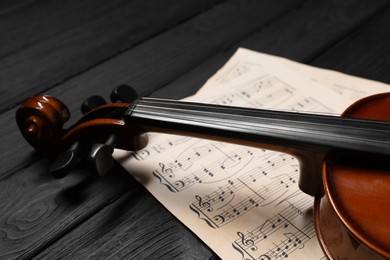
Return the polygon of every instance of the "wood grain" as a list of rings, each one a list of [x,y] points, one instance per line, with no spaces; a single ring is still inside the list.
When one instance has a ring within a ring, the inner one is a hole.
[[[239,45],[255,50],[284,56],[297,60],[389,82],[388,69],[390,33],[387,28],[390,20],[389,1],[305,1],[265,1],[243,0],[218,2],[210,1],[103,1],[84,16],[88,1],[69,1],[68,5],[55,1],[19,1],[13,3],[5,1],[8,11],[0,12],[0,32],[6,32],[9,41],[0,50],[0,83],[0,93],[5,102],[1,105],[0,154],[0,217],[0,259],[26,258],[47,259],[59,258],[72,259],[98,259],[115,258],[138,259],[217,259],[216,255],[168,212],[120,167],[115,168],[110,176],[100,179],[88,177],[85,168],[79,169],[65,179],[54,180],[47,176],[48,161],[32,151],[19,134],[13,119],[15,111],[12,107],[25,97],[44,90],[59,97],[68,104],[74,119],[80,116],[78,107],[85,97],[94,93],[106,96],[113,87],[122,83],[133,85],[141,95],[178,98],[194,93],[230,56]],[[47,17],[36,17],[42,11],[49,13]],[[24,39],[23,31],[30,36]]]
[[[0,23],[5,25],[0,29],[5,46],[0,53],[0,79],[2,83],[0,93],[8,98],[0,104],[0,111],[14,106],[32,94],[36,94],[79,74],[91,67],[111,57],[177,23],[194,15],[213,3],[205,0],[199,1],[165,1],[147,2],[142,0],[132,1],[118,1],[54,1],[44,2],[22,11],[19,16],[9,16],[0,17]],[[159,12],[167,6],[171,6],[167,11]]]
[[[30,5],[34,5],[38,0],[3,0],[1,1],[0,2],[0,16],[2,15],[9,14],[13,12],[15,13],[19,11],[21,9],[26,7]]]
[[[389,50],[390,42],[390,33],[387,28],[390,23],[390,5],[387,5],[387,8],[383,8],[381,13],[376,16],[372,21],[358,30],[351,34],[347,41],[342,41],[328,49],[320,56],[311,63],[316,66],[327,68],[333,68],[336,70],[358,76],[380,81],[387,83],[390,83],[390,54]],[[338,58],[329,58],[333,56]]]
[[[38,259],[44,258],[48,259],[69,258],[88,259],[86,258],[103,259],[114,258],[139,259],[206,259],[212,256],[212,252],[206,247],[199,243],[198,239],[166,211],[162,211],[157,207],[155,202],[151,195],[145,192],[132,193],[127,192],[114,203],[109,205],[96,214],[93,221],[86,221],[65,237],[52,245],[49,250],[46,250],[37,256]],[[74,237],[79,237],[80,230],[88,231],[79,239],[74,240]],[[145,250],[146,245],[154,245],[149,250]]]

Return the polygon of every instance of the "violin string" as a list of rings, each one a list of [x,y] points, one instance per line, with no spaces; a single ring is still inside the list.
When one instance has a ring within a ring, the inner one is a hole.
[[[105,118],[109,118],[123,111],[123,112],[131,108],[134,111],[142,113],[146,109],[156,109],[157,111],[165,104],[175,106],[175,109],[187,109],[189,106],[195,110],[202,110],[204,106],[215,105],[215,107],[223,107],[226,109],[230,109],[241,108],[245,109],[247,107],[243,107],[231,106],[232,107],[224,106],[220,106],[213,104],[201,103],[181,101],[167,99],[149,98],[143,98],[140,103],[133,107],[129,103],[129,106],[125,107],[119,107],[110,111],[110,112],[104,115]],[[276,112],[291,112],[300,114],[311,115],[327,116],[336,117],[340,117],[341,115],[337,113],[328,112],[312,111],[301,110],[285,109],[262,108],[257,110]],[[247,109],[253,109],[252,107]]]
[[[258,109],[272,111],[288,112],[292,112],[308,114],[322,115],[333,116],[340,116],[340,114],[339,113],[329,112],[318,111],[302,110],[290,109],[262,108],[256,108]],[[147,102],[151,100],[158,105],[160,101],[164,103],[169,102],[170,104],[177,105],[182,105],[187,106],[189,105],[202,107],[202,104],[207,105],[215,105],[217,104],[209,103],[204,103],[190,102],[173,100],[165,99],[158,99],[152,98],[154,99],[147,99],[146,98]],[[228,108],[244,108],[255,109],[251,107],[238,106],[232,106]]]
[[[170,127],[175,130],[177,124],[181,125],[188,124],[194,127],[200,127],[209,131],[213,131],[219,129],[225,133],[235,133],[234,135],[241,133],[245,135],[269,133],[273,136],[277,131],[279,136],[287,137],[292,135],[295,138],[313,139],[316,135],[318,140],[328,138],[324,145],[333,145],[338,148],[344,145],[343,149],[349,149],[352,147],[357,147],[366,151],[376,149],[374,153],[383,153],[388,151],[386,142],[384,142],[390,131],[390,123],[386,122],[386,128],[384,129],[381,122],[373,120],[365,120],[344,118],[338,119],[334,117],[317,117],[313,115],[300,115],[292,120],[291,115],[280,113],[274,113],[268,114],[265,110],[236,108],[224,106],[211,106],[208,104],[190,103],[164,100],[145,100],[137,105],[133,111],[137,113],[133,117],[148,125],[159,128],[162,123],[168,122],[168,124],[173,123]]]
[[[145,99],[136,106],[136,112],[149,114],[149,116],[155,113],[154,117],[162,119],[171,117],[171,113],[176,114],[180,117],[185,116],[189,113],[192,115],[197,116],[203,115],[206,120],[215,116],[222,116],[228,120],[230,119],[229,115],[235,113],[233,114],[244,116],[250,118],[250,120],[256,120],[256,117],[264,119],[280,121],[287,120],[292,115],[286,114],[282,111],[278,110],[250,109],[237,107],[219,106],[202,103],[182,102],[168,100],[150,99]],[[366,119],[352,118],[338,115],[337,121],[334,121],[336,117],[333,113],[331,117],[322,113],[308,113],[306,114],[300,113],[293,117],[298,121],[311,121],[313,126],[315,121],[320,125],[327,126],[327,124],[340,125],[344,127],[362,128],[362,127],[376,131],[380,128],[390,131],[390,122],[385,121]]]
[[[191,106],[192,107],[199,110],[203,108],[203,106],[214,105],[220,107],[224,107],[228,109],[242,108],[243,109],[255,109],[249,107],[229,106],[231,107],[225,106],[219,106],[214,104],[202,103],[190,102],[180,101],[165,99],[145,99],[146,102],[142,102],[140,106],[136,106],[137,111],[141,112],[143,108],[148,106],[151,108],[159,108],[159,105],[168,104],[174,105],[178,109],[182,108],[185,109]],[[257,110],[277,112],[289,112],[305,114],[310,115],[319,115],[336,117],[340,117],[339,113],[326,112],[314,111],[301,110],[285,109],[263,108],[258,108]],[[149,104],[151,100],[154,103]]]
[[[308,114],[320,115],[331,116],[340,116],[340,114],[338,113],[327,112],[313,111],[304,110],[286,109],[264,108],[260,108],[258,109],[273,111],[301,113]],[[172,104],[178,105],[182,105],[186,106],[191,105],[195,106],[195,107],[203,103],[188,102],[184,101],[180,101],[167,99],[163,99],[153,98],[153,101],[157,103],[156,105],[158,106],[160,101],[161,102],[168,102]],[[123,110],[127,109],[123,107],[118,107],[103,115],[104,118],[109,118],[117,114]],[[230,106],[232,107],[230,108],[250,108],[248,107]],[[132,109],[136,109],[140,111],[138,106],[137,106]],[[132,106],[130,105],[129,104],[128,108]],[[147,101],[149,101],[149,98],[147,98]],[[215,104],[211,104],[209,105],[213,105]]]

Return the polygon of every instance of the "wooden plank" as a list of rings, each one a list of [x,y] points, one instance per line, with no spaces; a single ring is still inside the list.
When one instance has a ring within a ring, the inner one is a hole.
[[[362,1],[351,1],[347,3],[340,3],[340,1],[335,0],[333,1],[310,1],[306,2],[299,8],[275,21],[268,26],[250,36],[239,43],[233,48],[216,54],[207,61],[168,85],[156,91],[151,95],[154,97],[159,97],[179,99],[194,94],[203,83],[225,63],[235,51],[237,47],[244,47],[252,50],[284,57],[304,63],[309,61],[321,54],[329,47],[334,45],[354,31],[387,6],[388,6],[390,1],[377,1],[375,6],[372,2]],[[382,39],[379,41],[385,46],[381,48],[372,47],[369,51],[377,51],[376,57],[386,58],[385,49],[386,40]],[[344,68],[335,67],[334,69],[347,72],[345,68],[352,67],[348,62],[355,64],[351,59],[344,63]],[[361,46],[361,52],[365,51],[364,39],[358,39],[357,44]],[[347,48],[339,52],[341,53],[353,53]],[[388,37],[384,28],[381,37]],[[373,26],[371,34],[375,37],[376,31]],[[381,80],[370,73],[371,78]],[[359,54],[356,53],[351,55],[355,58]],[[334,59],[334,63],[340,62],[339,59]],[[365,74],[359,74],[365,78]],[[314,65],[324,66],[316,63]],[[384,58],[382,62],[387,62]],[[362,56],[361,58],[370,56]],[[367,61],[362,60],[363,63]]]
[[[8,14],[12,12],[20,11],[20,9],[27,7],[27,6],[35,4],[36,1],[37,3],[37,0],[1,0],[0,3],[0,16],[3,15]]]
[[[294,60],[306,63],[320,54],[347,36],[362,25],[366,23],[374,16],[384,8],[389,5],[390,1],[386,0],[378,1],[374,3],[366,1],[350,1],[341,3],[336,0],[332,0],[325,3],[319,3],[311,1],[305,3],[301,8],[311,8],[311,12],[300,13],[299,10],[290,14],[290,16],[276,22],[266,30],[259,32],[243,43],[243,47],[281,56]],[[286,26],[286,19],[295,21],[295,26],[292,28]],[[273,35],[275,30],[278,31],[277,37],[273,39],[269,35]]]
[[[47,161],[41,160],[30,167],[13,175],[5,181],[1,182],[0,195],[2,199],[0,213],[1,218],[0,227],[0,259],[29,258],[36,254],[63,234],[68,232],[109,203],[125,190],[136,193],[137,187],[136,182],[128,182],[129,177],[114,174],[98,181],[87,177],[78,170],[64,180],[53,180],[47,173]],[[93,198],[98,196],[99,200]]]
[[[24,49],[41,42],[46,42],[50,39],[82,25],[89,23],[106,12],[117,9],[124,5],[125,1],[121,0],[105,1],[92,1],[88,0],[82,1],[71,1],[40,1],[24,6],[24,1],[18,4],[14,2],[16,6],[23,6],[16,12],[0,17],[0,30],[2,33],[3,39],[0,51],[0,57],[8,56],[16,53]]]
[[[160,207],[156,207],[155,199],[147,192],[130,193],[128,192],[114,203],[109,205],[95,215],[92,221],[87,221],[83,223],[63,238],[52,245],[49,250],[44,251],[35,258],[40,259],[61,259],[65,258],[74,259],[109,259],[114,258],[131,259],[208,259],[212,257],[213,253],[206,247],[199,243],[198,239],[165,210],[161,210]],[[82,240],[75,241],[75,237],[79,237],[79,231],[85,232]]]
[[[2,94],[7,97],[0,106],[0,111],[16,105],[33,93],[38,93],[64,81],[113,56],[165,29],[194,15],[214,3],[206,0],[199,1],[193,0],[184,2],[179,0],[159,1],[147,2],[143,0],[129,1],[118,0],[110,1],[55,1],[43,2],[16,15],[0,17],[0,30],[5,46],[0,61],[0,80],[2,84]]]
[[[327,50],[311,62],[313,65],[321,67],[334,69],[346,73],[383,82],[390,84],[390,33],[388,28],[390,24],[390,7],[388,6],[382,13],[375,17],[369,25],[365,26],[360,30],[355,32],[347,39]]]
[[[241,38],[260,28],[296,5],[300,1],[291,1],[287,2],[280,0],[271,4],[266,1],[239,0],[226,2],[208,11],[197,17],[147,41],[104,63],[54,88],[49,92],[64,99],[74,114],[79,114],[78,107],[82,99],[93,92],[107,92],[114,85],[135,79],[141,93],[147,93],[164,85],[202,61],[217,49],[226,48],[234,44]],[[16,147],[9,138],[18,136],[14,125],[0,136],[7,148],[14,151],[14,155],[9,153],[7,159],[12,161],[12,156],[24,159],[20,163],[26,167],[20,170],[17,165],[7,165],[6,170],[2,169],[2,173],[7,173],[0,182],[0,190],[2,190],[2,198],[10,198],[0,202],[4,209],[0,224],[3,243],[0,243],[0,257],[31,257],[38,253],[86,219],[96,213],[99,208],[104,208],[107,204],[127,190],[129,183],[125,181],[116,181],[110,177],[91,182],[83,195],[88,197],[84,200],[76,200],[79,204],[70,204],[61,198],[61,190],[70,190],[74,186],[82,186],[83,177],[75,174],[59,182],[51,179],[36,177],[45,175],[48,162],[43,159],[35,163],[36,157],[31,159],[27,144]],[[6,119],[12,118],[13,111],[7,111],[0,118],[3,123],[7,124]],[[182,252],[182,254],[196,254],[192,252]],[[178,245],[170,244],[172,250]],[[30,213],[32,217],[22,218]],[[162,232],[157,236],[165,236]],[[165,239],[158,239],[164,243]],[[149,223],[146,219],[143,223]],[[15,197],[11,198],[14,193]]]
[[[82,254],[82,258],[87,257],[94,257],[105,256],[132,258],[157,258],[165,256],[166,249],[164,243],[171,240],[175,241],[182,236],[187,236],[187,232],[177,231],[178,237],[174,236],[169,229],[158,228],[158,239],[164,239],[155,243],[153,239],[152,246],[148,243],[144,245],[142,243],[148,240],[150,235],[149,230],[145,232],[135,226],[131,226],[131,216],[126,216],[120,222],[113,224],[108,224],[109,234],[97,240],[95,236],[89,234],[85,235],[85,230],[89,230],[89,232],[97,232],[101,228],[95,223],[96,219],[84,222],[81,226],[63,238],[37,256],[49,258],[58,257],[63,257],[73,250]],[[174,91],[180,86],[184,89],[179,91],[179,96],[188,91],[192,91],[197,88],[190,89],[187,85],[196,86],[190,82],[194,79],[198,83],[205,79],[204,75],[211,72],[212,69],[216,70],[226,57],[224,55],[220,55],[205,63],[193,70],[185,76],[168,85],[166,92],[161,91],[157,91],[159,96],[171,97],[176,95]],[[310,52],[317,53],[324,49],[324,44],[328,46],[334,43],[354,29],[361,24],[362,19],[366,20],[367,14],[361,11],[361,16],[352,17],[356,22],[345,23],[345,27],[339,28],[339,21],[335,20],[333,26],[338,27],[338,30],[328,30],[329,34],[310,48]],[[318,13],[314,13],[312,17],[318,17],[317,26],[318,31],[329,26],[327,17],[332,14],[336,10],[340,12],[348,10],[351,6],[344,6],[336,3],[322,2],[327,8],[320,8],[316,9]],[[295,19],[295,16],[303,16],[311,10],[309,5],[300,9],[301,14],[298,12],[291,16],[287,15],[282,17],[284,23],[295,29],[303,24]],[[205,259],[190,254],[195,250],[189,248],[180,255],[173,254],[168,257],[175,256],[179,259]],[[313,33],[303,37],[291,37],[298,41],[300,39],[305,42],[300,43],[296,43],[297,49],[307,41],[317,42],[315,40],[318,35]],[[155,217],[151,216],[142,220],[143,226],[148,227],[150,226],[155,227]],[[253,41],[255,36],[260,46],[263,38],[260,33],[256,35],[242,42]],[[108,214],[105,210],[110,211],[109,206],[95,216],[98,220]],[[296,56],[297,59],[311,57],[311,53],[301,52],[301,56]],[[121,207],[122,199],[113,203],[110,207]],[[187,243],[192,246],[199,246],[199,244],[191,241],[186,241],[181,243],[185,245]],[[140,231],[142,236],[128,236],[124,238],[127,234],[131,234],[135,231],[138,235]],[[112,255],[114,250],[109,248],[111,243],[115,244],[115,249],[117,254]],[[260,31],[269,31],[268,28],[274,26],[273,22]],[[370,10],[372,16],[378,11],[378,7]],[[275,31],[274,40],[278,39],[280,31]],[[176,230],[181,228],[180,225],[170,227]],[[283,52],[284,48],[280,44],[280,51]],[[157,253],[157,255],[150,255],[151,251]],[[346,18],[339,15],[339,19],[343,20]],[[119,230],[125,228],[125,234]],[[169,233],[165,239],[163,233]],[[119,232],[118,238],[113,234]],[[332,54],[329,59],[336,58]],[[352,5],[358,3],[349,2]],[[288,26],[284,30],[289,31]],[[289,16],[291,20],[285,19]],[[142,194],[140,200],[144,199]],[[160,248],[162,253],[158,254]],[[279,20],[274,22],[278,24]],[[120,240],[120,243],[114,243]],[[103,254],[108,251],[107,255]],[[209,257],[206,253],[204,256]],[[126,200],[127,196],[123,198]]]

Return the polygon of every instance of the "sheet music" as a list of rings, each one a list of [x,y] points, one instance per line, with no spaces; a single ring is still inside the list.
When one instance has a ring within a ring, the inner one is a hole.
[[[277,66],[288,67],[294,71],[309,79],[335,91],[344,97],[349,98],[353,102],[365,96],[388,91],[388,85],[380,82],[361,78],[335,71],[314,67],[283,58],[267,54],[257,52],[242,48],[239,48],[232,58],[225,64],[225,66],[206,82],[200,91],[204,91],[217,85],[229,80],[231,78],[237,78],[245,75],[246,72],[255,71],[260,71],[265,68],[272,66]]]
[[[186,225],[223,259],[325,259],[316,239],[312,217],[313,198],[301,192],[298,187],[299,166],[297,160],[290,155],[255,148],[180,136],[149,133],[150,142],[146,148],[137,152],[115,150],[114,157],[138,180],[169,210]],[[316,78],[304,76],[305,71],[316,70],[311,68],[295,69],[294,64],[268,55],[264,58],[251,51],[240,49],[234,57],[213,77],[199,93],[188,100],[236,106],[240,106],[335,114],[341,113],[351,102],[352,97],[360,96],[364,88],[361,82],[357,90],[338,92],[334,91],[333,85],[338,85],[327,75],[312,73]],[[374,91],[385,90],[387,85],[380,86],[379,82]],[[370,83],[366,90],[371,88]]]

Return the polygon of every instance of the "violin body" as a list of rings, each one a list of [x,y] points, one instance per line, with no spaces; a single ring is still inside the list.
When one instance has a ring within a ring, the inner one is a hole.
[[[63,125],[69,117],[69,112],[62,102],[52,97],[46,96],[35,97],[25,102],[18,110],[16,116],[19,128],[26,139],[35,149],[49,157],[64,154],[55,164],[60,170],[56,177],[64,177],[63,168],[67,169],[73,165],[81,150],[92,149],[97,169],[107,167],[99,162],[101,157],[109,151],[115,143],[116,148],[134,150],[143,148],[147,143],[144,138],[141,143],[137,137],[148,131],[185,135],[229,142],[285,152],[292,154],[297,157],[301,164],[300,189],[315,197],[314,214],[316,231],[323,250],[329,259],[375,259],[390,258],[390,205],[387,200],[390,194],[389,140],[390,126],[390,93],[383,93],[362,99],[348,108],[340,119],[333,117],[326,118],[300,115],[295,113],[279,114],[268,116],[266,111],[210,105],[181,103],[173,101],[148,99],[137,101],[132,104],[116,103],[98,106],[89,112],[69,129],[63,129]],[[366,119],[379,122],[354,121],[353,118]],[[322,136],[312,134],[330,130]],[[96,143],[105,143],[102,147],[94,148]],[[380,132],[383,124],[389,132]],[[297,131],[290,130],[297,124]],[[324,137],[333,137],[333,142]],[[293,116],[293,121],[286,123]],[[359,135],[363,137],[357,142]],[[376,152],[369,152],[372,148]]]
[[[325,196],[315,198],[315,227],[321,246],[329,259],[390,259],[390,204],[388,200],[390,193],[390,169],[388,161],[382,159],[354,156],[356,157],[343,157],[328,159],[324,162],[323,171],[323,179]],[[363,99],[353,104],[344,112],[344,116],[359,118],[390,121],[390,94],[377,94]]]

